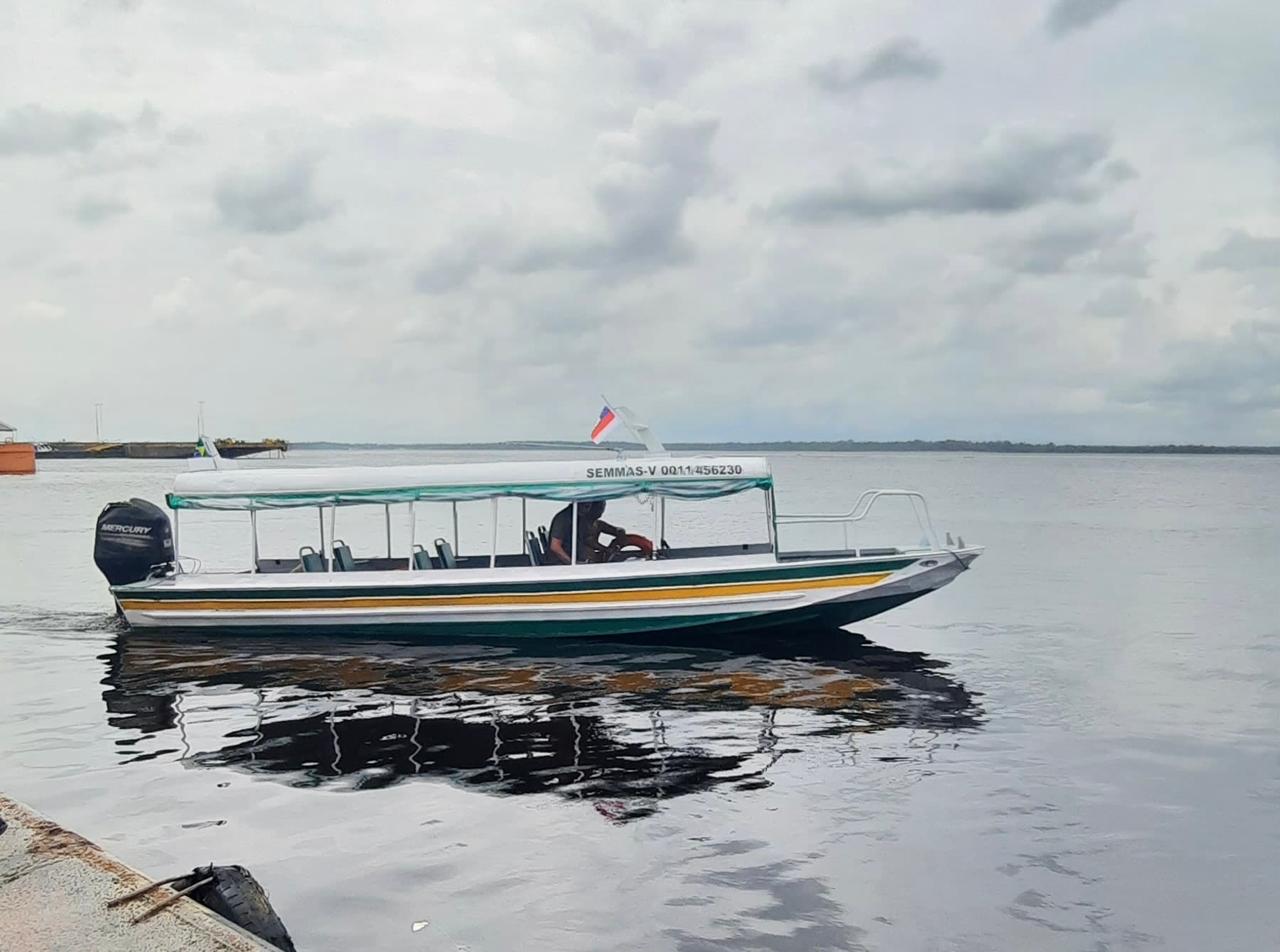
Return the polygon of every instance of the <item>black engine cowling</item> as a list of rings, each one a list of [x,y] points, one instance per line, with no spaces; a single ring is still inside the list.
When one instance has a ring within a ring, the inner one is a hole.
[[[94,550],[94,562],[112,586],[143,580],[155,574],[158,566],[162,570],[172,565],[174,553],[171,524],[167,514],[157,506],[143,499],[134,498],[126,501],[107,504],[97,519]]]

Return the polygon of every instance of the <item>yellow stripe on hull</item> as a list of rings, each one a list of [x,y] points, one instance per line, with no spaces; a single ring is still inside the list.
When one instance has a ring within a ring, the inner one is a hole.
[[[521,594],[356,597],[323,599],[174,599],[152,600],[133,598],[120,599],[124,611],[226,611],[408,608],[425,607],[552,605],[576,603],[619,603],[656,600],[675,601],[704,598],[715,598],[874,585],[889,577],[892,572],[810,579],[751,582],[716,585]]]

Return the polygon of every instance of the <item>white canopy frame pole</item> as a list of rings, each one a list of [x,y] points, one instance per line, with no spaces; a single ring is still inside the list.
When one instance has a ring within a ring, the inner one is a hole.
[[[491,544],[489,564],[490,569],[496,567],[496,560],[498,540],[498,498],[494,496],[491,500]]]
[[[324,506],[318,506],[317,509],[319,524],[319,547],[318,551],[322,559],[324,558],[325,547],[324,542]]]
[[[331,548],[336,542],[336,504],[329,507],[330,518],[329,523],[329,539]],[[326,551],[327,565],[327,571],[332,574],[335,571],[334,560],[332,551]]]
[[[460,554],[458,511],[458,503],[455,501],[451,503],[452,509],[453,545],[455,556]]]
[[[527,531],[527,497],[521,497],[521,528],[520,543],[522,547],[525,545]]]
[[[666,514],[666,497],[659,497],[659,525],[658,538],[654,543],[660,548],[665,538]]]
[[[175,575],[181,573],[181,569],[179,551],[179,520],[180,510],[174,509],[173,514],[172,527],[173,559],[175,570]]]
[[[571,565],[577,564],[578,542],[578,504],[573,502],[571,525],[572,538],[571,543]]]
[[[408,504],[409,525],[408,542],[408,550],[407,569],[410,571],[414,570],[414,550],[416,531],[416,524],[415,503],[411,500]]]
[[[391,518],[390,503],[384,504],[385,516],[386,538],[386,556],[388,559],[392,558],[392,539]]]
[[[251,543],[252,565],[251,572],[256,574],[259,570],[259,544],[257,528],[257,509],[250,509]]]
[[[655,536],[653,548],[650,558],[656,560],[659,556],[661,545],[661,535],[662,537],[660,522],[661,497],[655,496],[651,498],[651,506],[653,515]]]
[[[776,503],[774,495],[774,491],[771,487],[765,491],[766,507],[766,515],[768,526],[770,547],[777,562],[779,559],[777,533]]]

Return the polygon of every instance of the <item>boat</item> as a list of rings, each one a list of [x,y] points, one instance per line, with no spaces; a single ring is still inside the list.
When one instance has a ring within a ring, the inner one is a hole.
[[[923,494],[901,489],[867,490],[847,512],[780,515],[769,461],[763,457],[639,455],[612,459],[540,460],[374,467],[191,470],[177,476],[165,500],[172,517],[144,499],[110,504],[98,518],[94,559],[107,578],[119,612],[130,626],[143,629],[314,632],[320,629],[416,631],[447,636],[515,636],[625,635],[682,629],[730,632],[803,624],[843,625],[871,617],[943,587],[969,568],[983,548],[938,540]],[[668,545],[681,528],[667,521],[667,500],[717,500],[752,492],[762,501],[754,537],[711,545]],[[205,571],[179,549],[181,519],[204,511],[245,513],[250,527],[250,569],[228,573]],[[626,545],[579,552],[581,503],[638,496],[653,511],[653,538],[628,536]],[[257,520],[263,512],[307,507],[319,513],[317,537],[288,558],[260,556]],[[871,510],[891,496],[909,502],[922,538],[914,545],[859,547],[850,542]],[[385,508],[388,544],[385,555],[357,558],[337,535],[337,510],[364,505]],[[544,532],[527,523],[530,500],[554,501],[571,507],[573,527],[569,564],[550,564]],[[487,501],[491,526],[489,551],[462,552],[458,536],[458,505]],[[778,546],[779,528],[801,524],[838,526],[843,543],[836,548],[788,550]],[[417,514],[426,506],[451,508],[453,539],[436,538],[430,548],[416,541]],[[523,550],[503,552],[498,543],[501,516],[513,519],[518,506]],[[393,508],[408,515],[408,542],[399,553],[390,547]]]

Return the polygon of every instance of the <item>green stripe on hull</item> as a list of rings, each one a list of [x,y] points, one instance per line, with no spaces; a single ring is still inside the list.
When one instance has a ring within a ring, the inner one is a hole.
[[[516,582],[496,582],[446,585],[423,583],[403,585],[347,585],[327,587],[182,589],[130,585],[113,587],[113,593],[121,597],[155,600],[175,599],[182,600],[246,599],[349,598],[389,596],[445,596],[519,594],[689,586],[849,576],[898,571],[914,563],[914,557],[872,562],[777,567],[769,566],[752,569],[618,578],[538,579]],[[463,574],[469,569],[431,570],[438,574],[450,573]]]
[[[244,625],[227,623],[210,626],[182,625],[180,618],[162,626],[133,626],[140,631],[185,631],[207,633],[220,630],[229,634],[292,634],[301,637],[342,633],[411,635],[417,638],[465,639],[469,637],[546,638],[636,634],[696,627],[729,625],[754,619],[757,615],[729,613],[682,617],[607,619],[588,619],[572,621],[484,622],[408,622],[399,624],[347,622],[337,625],[307,625],[299,620],[272,625]]]

